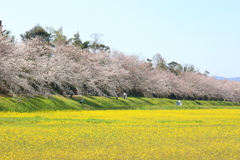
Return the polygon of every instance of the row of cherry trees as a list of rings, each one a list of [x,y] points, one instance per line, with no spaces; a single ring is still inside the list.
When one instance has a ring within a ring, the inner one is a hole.
[[[240,98],[240,83],[233,81],[223,81],[198,73],[188,72],[182,73],[177,75],[167,70],[160,68],[152,67],[151,63],[145,61],[134,55],[126,55],[118,51],[107,51],[91,52],[86,49],[82,49],[70,44],[57,44],[53,47],[43,42],[39,39],[35,38],[16,44],[9,40],[6,36],[0,35],[0,88],[1,92],[6,92],[14,94],[67,94],[72,90],[77,94],[87,95],[88,94],[103,96],[121,96],[123,92],[128,92],[129,94],[150,97],[170,97],[180,99],[193,99],[216,100],[236,101],[239,102]]]

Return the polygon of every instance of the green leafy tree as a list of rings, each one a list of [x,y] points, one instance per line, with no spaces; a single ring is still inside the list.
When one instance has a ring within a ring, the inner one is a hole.
[[[173,61],[169,63],[168,64],[169,71],[170,71],[175,74],[178,75],[182,72],[183,68],[182,65],[174,61]]]
[[[96,43],[92,44],[89,46],[90,48],[93,52],[100,51],[106,51],[110,50],[110,47],[108,46],[106,46],[102,44],[101,44]]]
[[[88,49],[90,44],[90,41],[84,41],[86,42],[82,43],[81,48],[84,49]]]
[[[74,38],[72,39],[73,43],[72,42],[73,45],[81,47],[82,45],[82,41],[81,41],[79,32],[78,31],[75,35],[74,33]]]
[[[62,26],[60,29],[56,30],[53,29],[53,43],[57,44],[55,43],[62,44],[69,44],[72,40],[72,38],[68,39],[67,38],[63,33]]]
[[[37,25],[33,28],[28,31],[27,30],[24,34],[20,34],[21,37],[23,41],[25,41],[29,39],[36,38],[34,37],[39,37],[42,41],[46,42],[50,42],[52,38],[52,35],[49,33],[42,27],[39,24]]]
[[[205,69],[204,75],[207,76],[209,76],[207,75],[211,73],[210,72],[206,70]]]
[[[184,64],[183,67],[183,72],[188,72],[195,73],[199,71],[195,69],[194,65],[190,64]]]
[[[1,34],[6,38],[11,40],[9,41],[14,43],[15,39],[15,36],[13,35],[11,35],[11,31],[9,30],[3,30]]]
[[[110,47],[103,44],[99,41],[102,36],[103,36],[102,34],[94,33],[89,36],[92,37],[93,40],[92,41],[89,46],[88,46],[90,50],[94,53],[98,51],[109,51],[110,49]]]
[[[165,60],[161,55],[161,54],[158,53],[154,55],[152,59],[153,63],[156,68],[160,68],[166,70],[168,69],[167,64]]]
[[[0,34],[4,36],[2,37],[8,38],[6,39],[10,39],[10,42],[14,42],[15,40],[15,36],[11,35],[11,31],[9,30],[7,30],[3,29],[2,22],[0,19]]]

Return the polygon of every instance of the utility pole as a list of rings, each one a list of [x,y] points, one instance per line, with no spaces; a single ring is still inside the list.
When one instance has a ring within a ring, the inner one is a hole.
[[[0,20],[0,32],[2,32],[2,20]]]
[[[3,31],[2,28],[3,28],[2,21],[1,19],[0,21],[0,32],[3,36],[3,34],[6,30]]]
[[[1,29],[3,28],[2,21],[1,19],[0,21],[0,33],[3,34],[5,32]]]

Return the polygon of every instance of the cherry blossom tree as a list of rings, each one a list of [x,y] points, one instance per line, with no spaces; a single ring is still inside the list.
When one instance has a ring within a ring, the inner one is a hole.
[[[87,95],[87,94],[103,96],[121,96],[123,92],[128,92],[129,94],[148,97],[165,97],[181,99],[214,100],[219,100],[240,102],[240,82],[226,80],[222,81],[205,75],[198,72],[179,72],[179,74],[175,74],[169,70],[159,67],[152,67],[152,64],[144,61],[137,56],[131,55],[127,55],[121,52],[113,50],[100,50],[97,52],[92,52],[87,49],[83,49],[75,45],[61,43],[57,43],[53,46],[37,37],[26,40],[20,43],[15,43],[8,37],[0,34],[0,91],[15,94],[42,94],[46,95],[53,94],[67,94],[72,90],[77,94]]]

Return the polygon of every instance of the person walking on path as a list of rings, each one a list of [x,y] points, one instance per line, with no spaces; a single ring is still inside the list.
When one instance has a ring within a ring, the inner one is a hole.
[[[83,108],[83,105],[84,99],[82,99],[81,98],[80,103],[82,106]]]
[[[128,98],[127,97],[127,93],[125,91],[123,94],[124,99]]]
[[[72,90],[69,92],[71,99],[73,97],[74,93]]]

